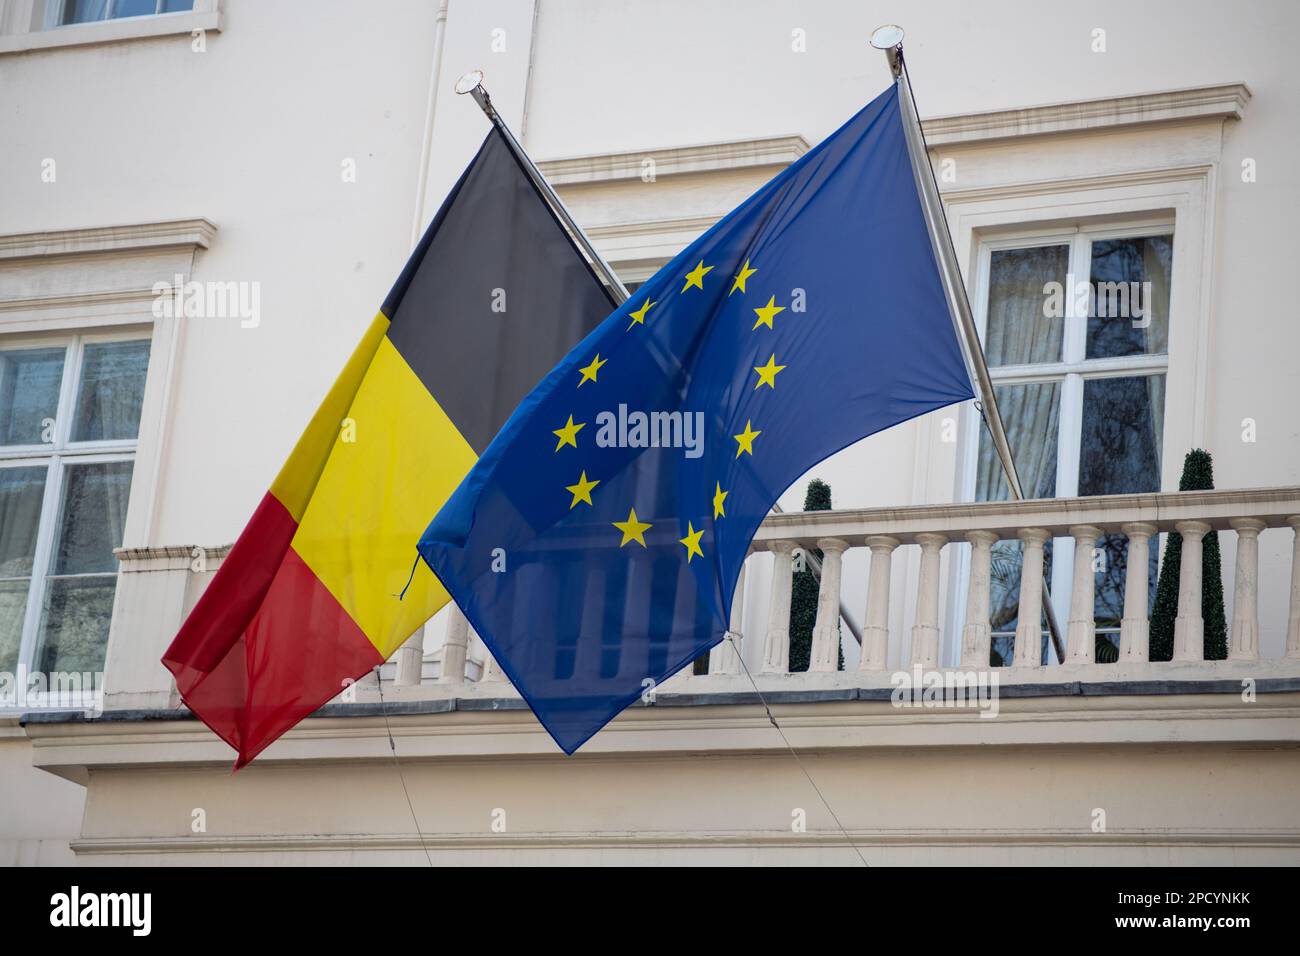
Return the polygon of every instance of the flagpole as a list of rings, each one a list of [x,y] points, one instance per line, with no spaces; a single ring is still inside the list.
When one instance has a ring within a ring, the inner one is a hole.
[[[607,285],[617,304],[621,306],[631,296],[627,289],[573,218],[556,192],[533,162],[494,107],[489,94],[483,85],[483,71],[475,70],[467,73],[457,81],[455,89],[458,94],[470,94],[485,114],[504,138],[508,146],[531,180],[560,219],[575,242],[584,252],[598,274]],[[863,641],[860,625],[841,601],[840,616],[859,645]],[[820,579],[822,562],[812,552],[804,551],[805,558],[815,578]],[[778,504],[773,504],[772,511],[779,514],[784,512]]]
[[[912,165],[932,243],[964,356],[980,393],[980,400],[976,405],[987,428],[1007,480],[1011,499],[1024,500],[1025,496],[1018,475],[957,258],[914,99],[903,52],[903,29],[893,25],[879,27],[872,35],[872,46],[885,52],[891,72],[898,87],[900,110]],[[1058,625],[1045,580],[1043,608],[1052,642],[1059,662],[1065,659]]]

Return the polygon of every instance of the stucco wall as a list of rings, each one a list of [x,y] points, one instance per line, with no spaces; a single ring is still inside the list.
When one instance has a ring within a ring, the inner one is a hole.
[[[1255,93],[1242,121],[1224,124],[1214,205],[1204,427],[1196,439],[1214,452],[1219,487],[1295,484],[1300,478],[1300,427],[1294,414],[1300,334],[1287,287],[1300,246],[1291,218],[1300,193],[1288,161],[1300,136],[1300,79],[1290,49],[1300,9],[1285,0],[1235,7],[1210,0],[1135,5],[1112,0],[1072,7],[1002,0],[992,3],[701,3],[696,0],[451,0],[428,166],[421,170],[436,5],[425,0],[392,0],[378,9],[344,2],[221,0],[225,26],[196,54],[185,36],[0,56],[0,234],[202,216],[218,224],[218,238],[195,260],[194,279],[261,282],[263,319],[255,330],[221,318],[192,323],[176,370],[169,438],[152,538],[130,545],[221,544],[233,540],[405,260],[414,223],[428,219],[486,130],[484,119],[450,84],[469,67],[484,68],[496,103],[538,159],[789,134],[815,142],[889,82],[881,57],[865,45],[872,26],[902,22],[921,113],[927,117],[1243,80]],[[955,448],[939,443],[934,415],[852,448],[810,472],[831,481],[841,507],[919,503],[953,496]],[[0,859],[54,861],[81,814],[74,785],[30,771],[25,740],[2,738],[0,799],[42,816],[0,814]],[[1261,539],[1261,646],[1266,657],[1281,649],[1290,541],[1272,531]],[[765,563],[751,567],[746,627],[754,634],[766,619]],[[895,574],[895,639],[908,632],[913,564]],[[845,559],[846,602],[859,609],[865,597],[865,554]],[[664,216],[698,214],[708,192],[682,188],[661,211]],[[1258,784],[1285,770],[1257,755],[1245,759]],[[609,195],[577,207],[581,215],[620,217]],[[1023,169],[1035,168],[1034,143],[1007,149]],[[1198,763],[1189,756],[1169,778],[1172,795]],[[1223,535],[1224,571],[1231,601],[1232,535]],[[1257,161],[1258,181],[1242,183],[1239,166],[1247,157]],[[1258,441],[1242,442],[1242,419],[1257,421]],[[57,160],[57,182],[40,181],[45,158]],[[802,504],[802,480],[782,498],[788,508]],[[1107,30],[1107,52],[1090,49],[1095,28]],[[807,53],[791,50],[794,30],[805,31]],[[356,183],[339,175],[347,159],[356,161]],[[1014,777],[1029,765],[1009,762],[1001,769]]]
[[[80,831],[85,795],[84,788],[72,782],[32,768],[31,745],[19,729],[0,723],[0,866],[69,865],[76,861],[68,843]]]

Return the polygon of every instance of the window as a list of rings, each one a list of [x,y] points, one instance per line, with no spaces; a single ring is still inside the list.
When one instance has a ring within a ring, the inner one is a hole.
[[[53,25],[80,24],[108,20],[168,13],[185,12],[192,10],[195,0],[50,0]]]
[[[118,565],[112,552],[122,541],[149,356],[149,341],[137,333],[77,336],[22,346],[0,345],[0,671],[15,673],[20,665],[39,673],[103,671]]]
[[[1077,228],[1069,232],[985,243],[980,264],[985,352],[1019,476],[1027,498],[1144,492],[1159,490],[1168,349],[1170,282],[1173,247],[1172,223],[1158,223],[1123,229]],[[1010,662],[1017,619],[1021,558],[1020,542],[1003,541],[994,546],[991,605],[994,665]],[[1100,539],[1094,559],[1097,583],[1095,610],[1100,661],[1107,658],[1102,642],[1117,646],[1128,541],[1120,534]],[[973,467],[975,500],[996,500],[1008,497],[1006,481],[987,434],[982,429]],[[1045,576],[1068,602],[1073,551],[1047,542]],[[1068,609],[1053,601],[1059,621],[1066,620]],[[1155,564],[1159,549],[1151,548],[1150,561]]]

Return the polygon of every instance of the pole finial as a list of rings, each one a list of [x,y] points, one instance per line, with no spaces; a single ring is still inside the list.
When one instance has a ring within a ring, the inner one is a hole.
[[[484,74],[482,70],[475,69],[463,74],[456,82],[454,88],[456,93],[462,95],[470,93],[481,86],[484,79]]]
[[[891,71],[897,79],[901,70],[900,57],[904,35],[904,31],[901,27],[894,24],[888,24],[878,27],[872,34],[870,42],[873,47],[886,53]]]

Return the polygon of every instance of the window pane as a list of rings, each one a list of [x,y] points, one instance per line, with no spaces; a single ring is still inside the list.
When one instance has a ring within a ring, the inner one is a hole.
[[[138,436],[139,425],[149,353],[149,342],[144,340],[86,345],[84,352],[72,434],[72,441],[87,441],[133,439]]]
[[[1100,537],[1094,559],[1095,594],[1094,615],[1097,627],[1119,627],[1122,618],[1128,555],[1128,538],[1121,534],[1111,534]],[[1157,582],[1159,549],[1157,545],[1158,539],[1154,537],[1150,542],[1148,556],[1148,607],[1154,607],[1155,594]]]
[[[996,386],[995,394],[1024,494],[1028,498],[1051,498],[1055,496],[1060,382]],[[1000,462],[986,429],[981,424],[976,493],[976,501],[1007,500],[1010,493]]]
[[[27,577],[32,573],[37,534],[46,480],[47,468],[42,467],[17,467],[0,469],[0,578]]]
[[[132,471],[132,462],[112,462],[69,466],[65,471],[59,532],[51,567],[52,574],[116,573],[118,564],[111,551],[121,544]]]
[[[1079,495],[1099,495],[1159,491],[1164,407],[1165,375],[1088,379],[1084,384],[1079,485]]]
[[[159,12],[164,13],[187,11],[192,10],[193,6],[193,0],[163,0]]]
[[[0,445],[42,444],[45,420],[53,421],[56,415],[66,349],[54,348],[0,351]]]
[[[1061,361],[1064,315],[1047,316],[1050,300],[1043,286],[1051,282],[1058,282],[1066,295],[1069,246],[1061,245],[1021,249],[996,250],[991,253],[989,302],[985,341],[986,361],[990,367]]]
[[[1154,237],[1099,240],[1092,242],[1091,279],[1094,301],[1087,331],[1086,355],[1089,359],[1135,355],[1167,353],[1170,285],[1173,236]]]
[[[16,673],[23,623],[29,588],[29,581],[25,579],[17,580],[0,580],[0,672]]]
[[[52,579],[48,582],[37,668],[48,675],[60,671],[101,671],[104,663],[116,582],[116,575]]]
[[[1092,379],[1085,380],[1079,482],[1080,496],[1159,491],[1164,407],[1165,375]],[[1095,617],[1098,626],[1117,627],[1122,614],[1127,566],[1127,537],[1115,534],[1103,536],[1097,543]],[[1148,554],[1149,607],[1154,605],[1159,549],[1153,543]]]
[[[156,11],[156,0],[113,0],[111,11],[111,17],[117,18],[146,15],[153,15]]]
[[[92,22],[104,19],[107,12],[109,0],[65,0],[62,20],[62,24],[70,24]],[[57,2],[57,0],[50,0],[50,2]]]
[[[990,624],[993,635],[990,662],[993,666],[1010,666],[1014,657],[1014,633],[1019,623],[1019,595],[1023,562],[1023,543],[1018,540],[1003,540],[995,543],[992,548],[990,572]],[[1052,570],[1053,542],[1050,538],[1044,545],[1044,580],[1050,586]],[[1047,642],[1049,636],[1040,615],[1040,663],[1047,663]]]
[[[1047,382],[995,387],[995,393],[1024,494],[1029,498],[1050,498],[1055,496],[1060,382]],[[1017,626],[1023,545],[1019,540],[1003,540],[993,546],[991,573],[990,624],[995,634],[991,656],[993,666],[1005,666],[1011,663],[1014,651],[1013,634]],[[981,425],[976,494],[976,500],[1008,500],[1009,488],[986,428]],[[1050,539],[1045,545],[1045,581],[1051,581],[1052,543]]]

